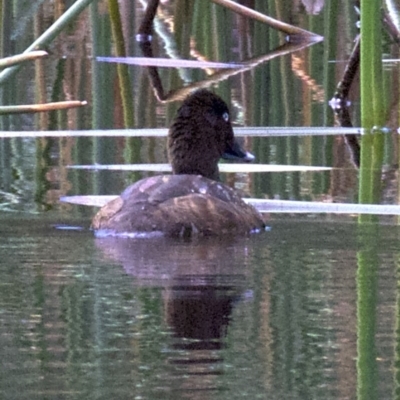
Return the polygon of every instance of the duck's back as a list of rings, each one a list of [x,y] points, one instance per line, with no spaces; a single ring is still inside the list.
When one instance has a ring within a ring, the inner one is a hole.
[[[127,235],[145,233],[159,233],[169,236],[178,236],[236,234],[244,234],[259,230],[264,228],[264,223],[259,213],[255,209],[244,202],[236,191],[219,182],[195,175],[169,175],[167,176],[159,176],[143,179],[130,186],[116,199],[105,205],[95,216],[92,222],[92,228],[102,234],[119,235]]]

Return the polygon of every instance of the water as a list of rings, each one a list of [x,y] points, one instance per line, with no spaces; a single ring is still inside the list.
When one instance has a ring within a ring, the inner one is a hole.
[[[106,399],[110,398],[159,399],[258,399],[356,398],[357,388],[357,259],[363,250],[365,238],[357,233],[357,225],[349,218],[275,215],[269,224],[270,230],[260,235],[232,240],[197,240],[189,242],[162,239],[140,240],[95,239],[89,231],[59,229],[57,218],[17,217],[1,214],[0,229],[1,242],[0,339],[1,378],[0,391],[3,399]],[[372,236],[379,256],[377,298],[371,313],[377,313],[376,337],[378,392],[381,398],[389,398],[394,386],[396,283],[396,259],[399,229],[390,225],[382,225],[378,234]],[[66,220],[63,227],[85,225],[87,221]]]

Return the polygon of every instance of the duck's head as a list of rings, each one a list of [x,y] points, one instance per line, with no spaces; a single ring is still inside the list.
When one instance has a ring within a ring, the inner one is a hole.
[[[170,128],[168,136],[168,156],[174,174],[196,174],[215,180],[219,180],[218,162],[220,158],[233,159],[239,159],[245,161],[252,161],[254,156],[244,151],[235,139],[231,123],[229,110],[226,104],[220,97],[206,89],[201,89],[187,97],[179,109],[177,115]]]

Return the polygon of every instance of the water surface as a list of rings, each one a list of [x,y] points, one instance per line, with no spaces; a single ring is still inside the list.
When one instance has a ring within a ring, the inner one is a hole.
[[[147,240],[95,239],[89,231],[55,229],[59,219],[1,215],[0,274],[2,278],[0,296],[0,355],[2,370],[0,385],[2,397],[8,399],[37,398],[100,399],[104,398],[171,399],[291,398],[296,399],[324,398],[331,399],[355,398],[357,390],[357,258],[363,249],[365,239],[351,218],[274,215],[269,224],[270,230],[260,235],[232,240],[196,240],[188,242],[162,239]],[[375,241],[379,260],[377,300],[373,312],[377,312],[377,393],[388,399],[394,387],[394,327],[396,300],[396,261],[399,228],[386,224],[371,238]],[[65,220],[65,226],[74,226],[77,221]]]

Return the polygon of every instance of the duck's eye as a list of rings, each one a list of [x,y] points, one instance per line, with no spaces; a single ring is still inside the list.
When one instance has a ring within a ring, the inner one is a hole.
[[[224,120],[224,121],[228,122],[229,120],[229,114],[228,112],[224,112],[222,115],[222,117]]]

